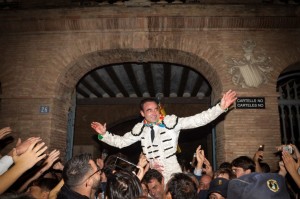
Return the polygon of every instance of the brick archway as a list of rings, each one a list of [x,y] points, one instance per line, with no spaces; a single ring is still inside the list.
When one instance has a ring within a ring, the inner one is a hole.
[[[67,115],[68,111],[71,106],[71,97],[77,83],[85,74],[98,67],[116,63],[131,62],[135,62],[139,61],[144,62],[152,61],[167,62],[175,64],[178,64],[190,67],[202,74],[208,81],[212,88],[212,100],[215,101],[219,96],[222,90],[222,84],[217,72],[208,62],[194,54],[178,50],[170,49],[149,49],[141,52],[130,49],[119,49],[115,50],[110,50],[94,52],[84,55],[68,65],[58,78],[56,90],[56,104],[54,107],[53,114],[60,116],[52,120],[52,131],[55,135],[59,134],[61,140],[66,140]],[[51,146],[55,148],[60,148],[62,145],[56,147],[57,143],[51,141]],[[57,126],[61,127],[58,130]]]

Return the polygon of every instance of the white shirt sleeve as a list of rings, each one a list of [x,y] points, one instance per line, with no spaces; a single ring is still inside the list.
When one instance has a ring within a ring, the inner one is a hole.
[[[198,176],[202,176],[202,169],[196,169],[195,167],[194,171],[194,175]]]
[[[13,163],[13,158],[10,156],[7,155],[3,156],[0,160],[0,175],[1,175],[7,171],[14,162]]]

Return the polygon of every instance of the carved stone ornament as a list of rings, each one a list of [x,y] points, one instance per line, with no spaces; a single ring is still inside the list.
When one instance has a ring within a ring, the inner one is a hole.
[[[256,46],[255,41],[247,40],[242,43],[242,48],[244,52],[244,57],[241,59],[231,58],[225,62],[230,65],[230,69],[229,73],[232,75],[232,80],[235,85],[239,85],[243,88],[247,88],[251,87],[258,88],[262,84],[266,84],[270,76],[270,72],[273,71],[273,67],[270,65],[271,59],[263,54],[259,55],[255,58],[253,51]]]

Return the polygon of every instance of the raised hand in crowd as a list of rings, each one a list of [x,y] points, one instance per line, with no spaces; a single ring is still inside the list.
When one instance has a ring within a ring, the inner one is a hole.
[[[293,158],[297,159],[300,158],[300,153],[298,149],[295,145],[291,144],[287,144],[289,145],[281,145],[276,147],[277,151],[289,151],[290,153],[291,155],[292,153]]]
[[[139,157],[139,160],[137,165],[142,167],[146,167],[147,164],[149,164],[146,157],[142,152]]]
[[[26,140],[26,141],[22,143],[20,137],[18,140],[16,144],[16,147],[10,151],[7,155],[3,156],[0,160],[0,175],[1,175],[7,171],[14,162],[13,157],[13,152],[15,151],[17,155],[21,155],[22,154],[27,150],[31,143],[35,141],[39,141],[41,140],[40,138],[32,137]]]
[[[26,152],[29,147],[32,143],[41,141],[41,138],[37,137],[31,137],[29,138],[25,141],[23,143],[19,137],[15,148],[17,156],[18,155],[20,155]],[[12,151],[8,154],[12,155],[12,152],[14,151]]]
[[[279,161],[278,166],[279,164],[279,169],[278,174],[284,177],[286,176],[287,172],[287,171],[283,162],[284,161]]]
[[[295,158],[298,159],[300,158],[300,153],[298,149],[295,145],[291,144],[289,145],[291,145],[294,152]]]
[[[288,172],[291,176],[297,185],[299,189],[300,187],[300,175],[298,171],[298,170],[300,167],[300,157],[297,161],[297,162],[294,160],[291,154],[288,153],[290,152],[284,151],[282,153],[282,157],[284,164],[285,167]]]
[[[261,173],[262,171],[262,169],[260,165],[260,161],[263,159],[264,151],[260,150],[257,150],[254,155],[253,158],[253,160],[255,164],[255,171]]]
[[[104,135],[106,132],[106,124],[105,122],[102,126],[102,124],[98,122],[93,122],[92,121],[91,126],[98,134]]]
[[[0,139],[4,138],[4,137],[12,132],[12,129],[10,127],[7,127],[0,129]]]
[[[15,166],[20,165],[22,165],[23,168],[27,170],[34,166],[35,164],[46,157],[46,154],[44,153],[47,149],[49,147],[45,146],[45,142],[39,143],[38,144],[39,140],[36,140],[31,143],[26,151],[26,152],[21,155],[19,155],[17,154],[17,150],[14,150],[13,157],[15,164]]]
[[[27,151],[20,155],[17,154],[17,150],[15,148],[13,151],[13,159],[15,163],[15,165],[2,175],[0,177],[1,184],[0,189],[0,194],[1,194],[9,188],[23,173],[32,167],[38,162],[47,156],[43,153],[47,150],[47,146],[45,146],[45,143],[38,143],[37,139],[31,143],[28,148]]]
[[[37,172],[22,185],[18,190],[19,193],[24,191],[29,185],[32,182],[40,177],[43,173],[49,169],[50,169],[54,162],[56,162],[60,157],[60,151],[55,149],[56,150],[51,151],[50,153],[42,165],[43,165]]]
[[[201,149],[201,145],[199,145],[196,150],[196,158],[197,162],[196,167],[197,169],[201,169],[203,168],[204,160],[205,162],[205,157],[204,150]]]
[[[291,144],[288,145],[292,148],[292,153],[294,158],[297,159],[299,159],[300,157],[300,153],[298,149],[295,145]]]
[[[59,161],[58,161],[54,163],[52,167],[54,170],[58,170],[62,171],[64,167],[64,165]]]
[[[213,175],[213,170],[211,165],[209,161],[205,158],[204,163],[205,167],[203,168],[203,172],[204,172],[208,175],[212,177],[213,177],[214,173]]]
[[[205,157],[204,150],[201,149],[201,145],[199,145],[196,150],[195,157],[196,155],[197,164],[195,165],[194,174],[198,177],[202,175],[203,163],[204,165]]]
[[[59,183],[49,192],[48,199],[56,199],[59,191],[62,189],[60,188],[64,185],[64,181],[62,178]]]
[[[51,168],[53,168],[54,164],[54,163],[58,161],[60,157],[60,151],[56,149],[52,150],[48,155],[46,159],[43,163],[41,169],[37,172],[41,175],[47,171]]]
[[[104,160],[101,158],[97,158],[96,161],[97,166],[98,165],[100,169],[103,169],[104,167]]]
[[[149,162],[148,162],[146,157],[142,152],[139,157],[139,160],[137,166],[139,170],[137,174],[137,177],[141,180],[142,180],[146,172],[149,170],[150,166]]]

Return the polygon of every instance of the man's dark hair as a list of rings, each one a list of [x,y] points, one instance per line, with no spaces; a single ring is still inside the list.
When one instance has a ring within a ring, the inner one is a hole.
[[[214,178],[217,178],[219,175],[224,174],[228,174],[230,180],[231,179],[236,178],[236,176],[233,172],[231,168],[230,169],[228,168],[221,168],[217,169],[214,173]]]
[[[186,174],[182,173],[175,173],[168,182],[167,185],[166,193],[170,193],[172,197],[172,199],[197,199],[197,189],[196,185],[192,179]]]
[[[252,171],[250,172],[255,172],[255,164],[254,162],[250,157],[246,156],[241,156],[237,158],[232,161],[232,166],[237,167],[243,168],[243,170],[247,170],[249,169]]]
[[[162,183],[163,176],[160,172],[155,169],[149,169],[146,173],[143,178],[143,182],[144,180],[148,185],[152,179],[156,179],[159,183]]]
[[[148,102],[156,102],[154,103],[158,104],[158,101],[154,98],[146,98],[142,100],[141,99],[140,106],[140,110],[143,111],[144,104]]]
[[[85,179],[86,175],[92,171],[92,168],[89,162],[92,158],[91,154],[81,154],[77,156],[75,156],[68,161],[65,165],[62,173],[62,177],[64,181],[65,185],[66,185],[71,188],[79,185]]]
[[[59,182],[58,180],[50,178],[40,178],[38,179],[34,181],[33,181],[32,185],[34,186],[38,186],[39,187],[44,191],[48,192],[52,190]]]
[[[125,171],[121,170],[116,172],[109,177],[107,181],[106,192],[105,192],[107,197],[111,199],[131,199],[136,198],[142,195],[143,191],[140,180],[137,177],[137,176],[132,173],[128,171]]]
[[[225,168],[230,169],[232,168],[232,164],[229,162],[224,162],[220,164],[219,169]]]

